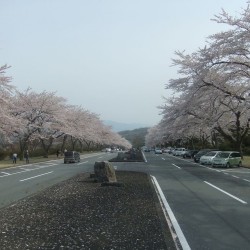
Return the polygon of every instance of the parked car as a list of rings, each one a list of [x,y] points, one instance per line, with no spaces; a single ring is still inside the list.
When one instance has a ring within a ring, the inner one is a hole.
[[[155,154],[162,154],[162,149],[158,148],[155,148]]]
[[[218,151],[218,149],[201,149],[198,153],[194,155],[193,159],[195,160],[193,161],[198,163],[200,160],[201,156],[202,156],[211,151]]]
[[[175,150],[175,148],[170,148],[168,151],[169,154],[173,154],[173,153]]]
[[[196,154],[200,151],[198,150],[188,150],[184,152],[182,156],[184,157],[182,158],[193,158],[195,154]]]
[[[211,165],[212,163],[212,161],[214,158],[215,157],[222,151],[211,151],[205,154],[206,155],[201,156],[199,161],[201,165],[202,164],[206,165],[204,164]]]
[[[80,162],[80,153],[75,151],[68,151],[64,153],[64,163],[73,163]]]
[[[186,150],[185,148],[177,148],[173,151],[173,155],[176,156],[182,156],[182,154],[184,154]]]
[[[150,152],[150,148],[146,148],[148,147],[144,148],[144,152]]]
[[[212,167],[225,167],[227,168],[235,166],[242,167],[242,159],[240,153],[236,151],[221,151],[212,161]]]
[[[167,148],[163,148],[165,149],[162,149],[163,154],[164,153],[168,153],[169,149]]]

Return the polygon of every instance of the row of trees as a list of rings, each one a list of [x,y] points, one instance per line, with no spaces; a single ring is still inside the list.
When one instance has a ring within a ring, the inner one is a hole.
[[[250,9],[248,5],[239,15],[239,17],[233,17],[223,10],[220,14],[215,16],[213,20],[218,23],[228,25],[229,29],[207,37],[206,46],[190,54],[183,52],[177,51],[173,60],[173,66],[178,66],[178,78],[172,79],[166,85],[166,89],[173,91],[173,97],[165,99],[165,103],[160,107],[162,116],[162,119],[159,124],[149,130],[146,139],[146,144],[151,146],[156,145],[163,144],[167,142],[194,141],[198,140],[202,147],[208,142],[213,146],[217,147],[221,142],[226,140],[238,150],[242,152],[242,144],[245,138],[249,135],[250,107],[250,85],[249,83],[250,75]]]
[[[24,150],[29,149],[34,150],[37,146],[42,147],[45,157],[49,154],[51,147],[56,144],[62,150],[69,145],[71,150],[75,149],[76,145],[81,148],[100,147],[108,145],[113,145],[125,148],[130,148],[131,146],[129,142],[116,133],[109,127],[103,124],[98,115],[82,108],[82,107],[68,104],[65,98],[57,96],[56,93],[44,91],[39,94],[29,89],[23,92],[18,91],[16,87],[11,85],[11,78],[6,76],[6,70],[9,68],[5,65],[0,68],[0,103],[1,107],[0,112],[1,121],[0,125],[1,145],[2,149],[15,145],[19,145],[20,155],[23,155]]]

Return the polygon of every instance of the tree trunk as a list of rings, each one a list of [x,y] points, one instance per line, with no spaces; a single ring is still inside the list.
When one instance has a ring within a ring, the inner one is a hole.
[[[54,139],[55,138],[51,137],[47,140],[48,142],[46,145],[46,140],[45,140],[41,138],[40,138],[43,149],[45,154],[44,157],[48,158],[49,154],[49,151],[51,147],[54,140]]]
[[[65,146],[67,138],[67,137],[66,133],[63,138],[63,142],[61,148],[61,154],[62,156],[65,149]]]

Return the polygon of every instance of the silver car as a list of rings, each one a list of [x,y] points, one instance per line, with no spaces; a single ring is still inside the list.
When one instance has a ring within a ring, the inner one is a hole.
[[[240,153],[236,151],[221,151],[212,161],[212,167],[224,167],[228,168],[234,166],[242,167],[242,158]]]
[[[212,163],[212,160],[222,151],[211,151],[205,154],[206,155],[201,156],[200,160],[200,164],[209,165],[213,164]]]

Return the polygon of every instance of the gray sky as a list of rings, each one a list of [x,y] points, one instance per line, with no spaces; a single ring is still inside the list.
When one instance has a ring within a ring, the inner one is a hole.
[[[226,28],[210,20],[224,8],[229,14],[238,15],[247,5],[247,1],[237,0],[90,0],[0,0],[0,65],[7,64],[11,66],[6,74],[13,77],[13,83],[20,91],[30,87],[37,92],[46,91],[55,91],[58,95],[66,98],[70,104],[79,105],[99,115],[102,120],[112,120],[118,122],[143,124],[150,126],[157,124],[161,119],[157,106],[163,104],[162,96],[166,97],[170,95],[164,87],[169,80],[176,77],[176,68],[170,67],[175,50],[185,50],[190,54],[205,44],[206,37]]]

